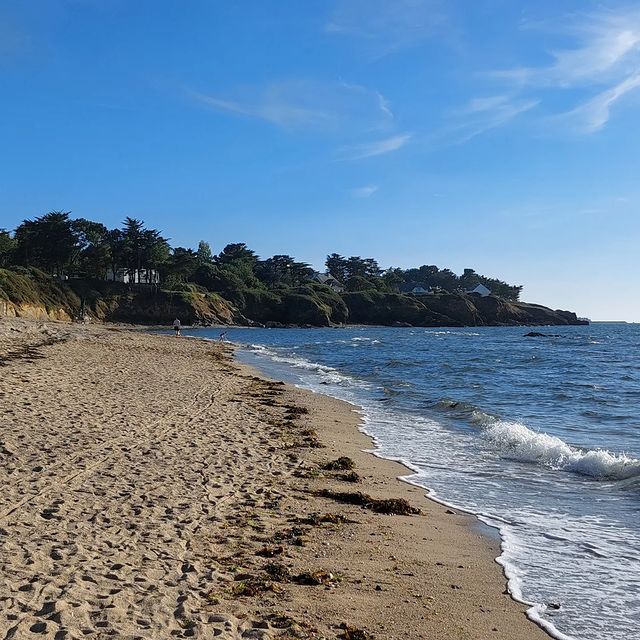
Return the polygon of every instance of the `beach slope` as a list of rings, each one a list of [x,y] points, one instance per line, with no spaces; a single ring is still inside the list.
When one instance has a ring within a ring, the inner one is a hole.
[[[394,479],[407,469],[362,452],[372,445],[357,429],[357,416],[347,404],[263,379],[233,362],[230,346],[109,327],[75,327],[59,323],[40,324],[8,319],[0,323],[0,545],[0,638],[151,638],[388,638],[536,640],[547,637],[506,594],[504,579],[493,559],[499,554],[498,543],[480,534],[473,520],[423,498],[423,491]],[[344,469],[325,469],[328,463],[346,455],[351,461],[333,465]]]

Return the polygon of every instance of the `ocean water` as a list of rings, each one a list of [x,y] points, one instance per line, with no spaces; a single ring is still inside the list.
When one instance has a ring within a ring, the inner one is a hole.
[[[541,329],[555,337],[525,338],[526,328],[433,329],[429,328],[232,329],[227,338],[242,346],[238,356],[271,376],[352,402],[362,408],[363,429],[375,439],[378,455],[403,461],[415,472],[408,480],[429,490],[431,497],[473,513],[501,532],[503,553],[498,561],[504,566],[512,596],[531,605],[528,614],[556,637],[586,640],[640,639],[640,325],[594,324],[590,326]],[[202,337],[216,338],[219,331],[203,329],[185,333]]]

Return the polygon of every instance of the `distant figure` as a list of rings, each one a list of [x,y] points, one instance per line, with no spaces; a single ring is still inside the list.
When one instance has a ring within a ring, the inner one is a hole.
[[[173,329],[174,327],[176,337],[179,337],[181,334],[181,324],[180,319],[176,318],[173,323]]]
[[[225,338],[227,333],[228,332],[224,331],[220,333],[219,338],[220,341],[225,341]]]

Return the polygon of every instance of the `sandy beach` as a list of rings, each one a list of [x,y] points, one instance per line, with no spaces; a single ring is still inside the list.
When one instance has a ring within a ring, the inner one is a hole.
[[[506,594],[504,576],[494,560],[499,554],[499,542],[481,533],[476,520],[426,499],[424,491],[395,479],[408,473],[403,466],[370,455],[371,441],[358,430],[358,416],[351,405],[264,379],[234,362],[231,346],[107,326],[88,326],[4,320],[0,321],[0,545],[0,637],[65,639],[278,638],[541,640],[549,637],[525,617],[525,608]]]

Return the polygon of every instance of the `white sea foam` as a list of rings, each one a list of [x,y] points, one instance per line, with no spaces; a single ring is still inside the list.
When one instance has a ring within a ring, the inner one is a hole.
[[[353,384],[358,384],[354,379],[341,373],[336,369],[332,367],[311,361],[301,357],[293,357],[280,355],[279,353],[262,345],[252,344],[244,347],[253,352],[266,357],[275,362],[285,364],[294,368],[304,370],[317,375],[322,383],[329,384],[336,384],[341,386]]]
[[[571,446],[558,437],[542,432],[537,432],[518,422],[496,420],[484,428],[483,435],[505,455],[512,459],[527,462],[537,462],[554,469],[573,472],[600,479],[619,480],[640,476],[640,460],[621,454],[612,453],[604,449],[586,450]]]
[[[468,331],[462,331],[440,330],[428,330],[424,332],[427,334],[439,336],[442,335],[465,336],[466,337],[476,337],[480,336],[480,333]]]
[[[556,436],[533,430],[519,422],[502,420],[484,412],[472,405],[445,400],[437,404],[445,408],[455,408],[469,414],[470,421],[480,426],[484,437],[505,457],[523,462],[538,463],[553,469],[575,473],[602,480],[624,480],[640,477],[640,460],[628,456],[623,453],[613,453],[604,449],[587,450],[572,446]],[[298,357],[283,356],[262,345],[250,344],[249,349],[274,361],[317,374],[323,383],[344,386],[357,384],[354,379],[341,373],[337,369]],[[370,338],[353,338],[357,342],[368,341]]]
[[[456,448],[446,446],[451,435],[440,423],[419,416],[390,412],[358,391],[359,381],[342,374],[333,368],[270,349],[253,349],[273,361],[282,363],[297,371],[301,385],[357,403],[363,407],[364,431],[376,436],[376,445],[382,447],[374,452],[377,456],[398,460],[418,474],[404,479],[423,488],[432,485],[438,475],[441,486],[443,477],[450,493],[457,480],[455,469],[464,466],[464,459],[457,457],[441,459],[425,453],[433,446],[439,451],[448,451]],[[430,490],[430,498],[459,509],[462,503],[482,521],[499,529],[502,541],[502,553],[498,561],[504,568],[509,590],[514,598],[528,605],[527,615],[557,640],[574,640],[571,636],[559,631],[554,624],[555,611],[540,602],[562,603],[562,611],[571,611],[571,603],[557,596],[546,597],[547,592],[554,593],[552,575],[542,576],[532,573],[529,565],[531,549],[535,549],[534,561],[540,563],[543,557],[537,553],[547,549],[547,545],[536,540],[530,529],[564,534],[564,528],[554,529],[554,520],[541,513],[540,524],[530,519],[536,515],[519,513],[518,507],[503,505],[503,517],[488,513],[467,492],[470,483],[465,482],[463,490],[449,503]],[[634,463],[640,474],[640,462],[603,451],[583,451],[569,445],[559,438],[543,433],[538,433],[519,423],[505,421],[481,411],[475,405],[444,400],[439,407],[459,413],[478,426],[478,432],[468,433],[468,439],[475,440],[480,435],[504,456],[603,478],[611,478],[620,472],[633,474]],[[317,383],[334,382],[331,377],[336,375],[335,386],[321,387]],[[575,530],[582,540],[585,522]],[[544,585],[544,589],[532,590],[533,581]],[[558,544],[572,545],[558,534]],[[495,489],[496,495],[502,495],[499,484]],[[474,454],[468,459],[473,468]],[[588,538],[600,540],[601,536],[593,535]],[[553,537],[543,538],[552,545]],[[486,485],[492,491],[491,482]],[[465,437],[458,433],[455,438]],[[458,449],[457,456],[464,451]]]
[[[470,404],[445,399],[438,402],[436,406],[446,410],[454,410],[465,416],[473,424],[479,426],[484,437],[507,458],[524,462],[538,463],[553,469],[571,472],[603,480],[623,480],[640,476],[640,461],[623,453],[613,453],[605,449],[584,449],[570,445],[557,436],[533,430],[520,422],[503,420],[485,412]]]

